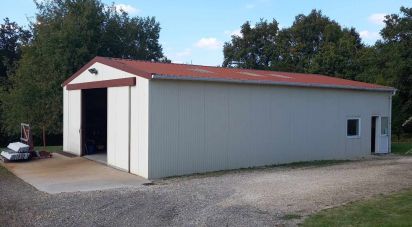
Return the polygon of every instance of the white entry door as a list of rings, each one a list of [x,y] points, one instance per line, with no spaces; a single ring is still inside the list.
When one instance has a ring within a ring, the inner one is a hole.
[[[381,153],[381,154],[390,152],[389,151],[389,118],[387,117],[380,117],[378,120],[378,129],[377,133],[378,143],[378,148],[376,153]]]

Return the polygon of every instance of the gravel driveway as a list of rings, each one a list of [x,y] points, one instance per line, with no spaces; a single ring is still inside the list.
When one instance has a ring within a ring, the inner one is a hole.
[[[334,206],[380,194],[385,194],[412,187],[412,157],[387,156],[373,158],[373,160],[357,161],[325,166],[297,167],[285,167],[229,172],[222,174],[215,174],[167,179],[155,182],[155,185],[132,188],[89,192],[63,193],[52,195],[40,192],[3,169],[0,169],[0,223],[5,226],[120,226],[163,226],[168,225],[183,226],[252,226],[294,225],[309,214],[328,207]],[[298,216],[302,217],[299,219],[290,219]]]

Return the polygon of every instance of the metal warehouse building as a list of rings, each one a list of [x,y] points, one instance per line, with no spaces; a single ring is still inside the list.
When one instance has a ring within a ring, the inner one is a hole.
[[[64,150],[77,155],[100,156],[109,165],[150,179],[176,175],[303,161],[331,159],[355,159],[375,153],[390,153],[391,98],[395,90],[389,87],[317,75],[254,70],[233,69],[192,65],[159,63],[97,57],[63,83],[64,103]]]

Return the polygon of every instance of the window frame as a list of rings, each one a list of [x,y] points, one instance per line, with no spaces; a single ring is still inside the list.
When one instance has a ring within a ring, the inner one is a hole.
[[[346,118],[346,137],[349,138],[353,139],[356,138],[360,138],[361,136],[361,118],[359,117],[350,117]],[[357,135],[348,135],[348,121],[351,120],[357,120],[358,124],[358,126]]]

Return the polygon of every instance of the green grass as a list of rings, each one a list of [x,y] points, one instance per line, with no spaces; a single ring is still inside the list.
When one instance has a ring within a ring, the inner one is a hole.
[[[6,174],[8,174],[9,173],[7,169],[1,165],[0,166],[0,176]]]
[[[46,149],[43,148],[43,146],[36,146],[35,149],[37,151],[46,150],[44,151],[51,152],[57,152],[62,151],[62,146],[46,146]]]
[[[363,226],[367,227],[371,226],[412,226],[412,190],[410,190],[388,196],[380,196],[376,198],[364,201],[354,202],[343,206],[322,211],[307,218],[302,225],[303,227],[320,226]]]
[[[392,143],[391,150],[392,153],[402,155],[412,155],[412,142],[396,142]]]
[[[412,133],[403,133],[399,138],[394,134],[392,134],[392,142],[408,142],[412,143]]]
[[[283,220],[287,220],[300,219],[301,217],[300,215],[296,214],[287,214],[282,217]]]

